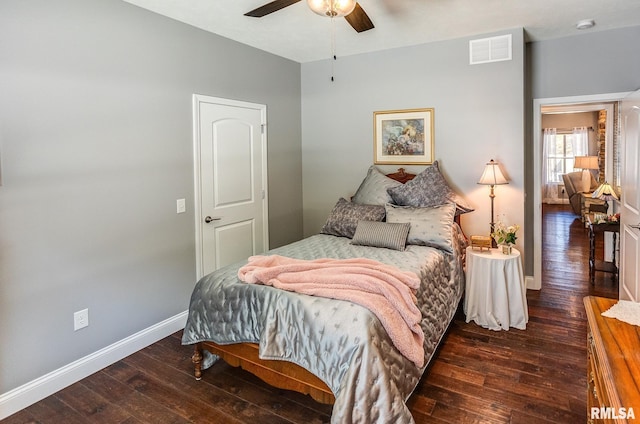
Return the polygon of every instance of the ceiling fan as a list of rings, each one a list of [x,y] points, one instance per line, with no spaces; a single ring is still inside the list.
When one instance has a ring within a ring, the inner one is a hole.
[[[354,0],[307,0],[309,7],[316,13],[323,16],[334,17],[339,17],[343,16],[358,33],[375,28],[369,17],[361,6]],[[297,3],[302,0],[275,0],[244,14],[245,16],[256,17],[262,17]]]

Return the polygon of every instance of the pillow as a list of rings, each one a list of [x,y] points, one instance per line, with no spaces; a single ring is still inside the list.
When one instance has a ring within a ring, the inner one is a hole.
[[[361,205],[350,202],[341,197],[334,207],[320,232],[323,234],[327,234],[352,238],[355,232],[359,220],[376,221],[382,221],[385,216],[385,207],[380,205]]]
[[[407,244],[423,245],[437,248],[449,253],[453,253],[452,226],[456,207],[454,203],[449,203],[429,208],[409,207],[386,204],[387,223],[396,223],[401,222],[410,223],[410,228],[407,240]]]
[[[359,221],[352,240],[350,244],[386,248],[402,251],[404,251],[411,224],[407,223],[393,223],[370,221]]]
[[[398,187],[391,188],[387,190],[395,204],[404,206],[423,207],[431,207],[451,202],[455,203],[457,207],[456,215],[474,211],[474,209],[469,206],[464,199],[452,190],[445,179],[440,172],[438,164],[436,160],[433,165],[429,166],[414,178],[403,185]]]
[[[381,205],[383,206],[387,203],[391,203],[392,199],[387,189],[393,188],[402,185],[401,183],[390,178],[380,172],[375,166],[371,166],[368,171],[366,176],[360,185],[352,199],[353,203],[364,204]]]

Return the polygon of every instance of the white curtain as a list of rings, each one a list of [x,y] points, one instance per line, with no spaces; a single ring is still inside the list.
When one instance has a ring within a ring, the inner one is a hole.
[[[575,127],[573,130],[573,148],[574,156],[589,156],[588,129],[585,127]],[[591,178],[591,170],[582,170],[582,190],[586,192],[590,192]]]
[[[574,143],[573,148],[574,156],[588,156],[589,152],[588,145],[589,147],[588,128],[586,127],[575,127],[573,130],[573,141]]]
[[[548,157],[550,153],[555,151],[556,136],[557,132],[556,128],[545,128],[543,134],[543,141],[542,181],[542,203],[561,203],[562,201],[558,195],[558,183],[550,180],[549,161]]]

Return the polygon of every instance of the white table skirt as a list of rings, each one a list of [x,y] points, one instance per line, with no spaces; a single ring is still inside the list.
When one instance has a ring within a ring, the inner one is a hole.
[[[511,327],[525,330],[528,320],[528,313],[526,296],[520,252],[512,248],[512,255],[505,255],[498,249],[479,251],[468,247],[466,253],[466,287],[464,307],[467,322],[473,320],[480,326],[494,330],[507,330]]]

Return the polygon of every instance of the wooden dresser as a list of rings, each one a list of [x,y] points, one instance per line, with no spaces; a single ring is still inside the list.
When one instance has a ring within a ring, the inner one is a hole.
[[[603,317],[601,313],[607,310],[617,302],[617,300],[590,296],[584,298],[588,322],[587,351],[588,360],[587,377],[588,382],[587,423],[640,423],[640,327],[628,324],[614,318]]]

